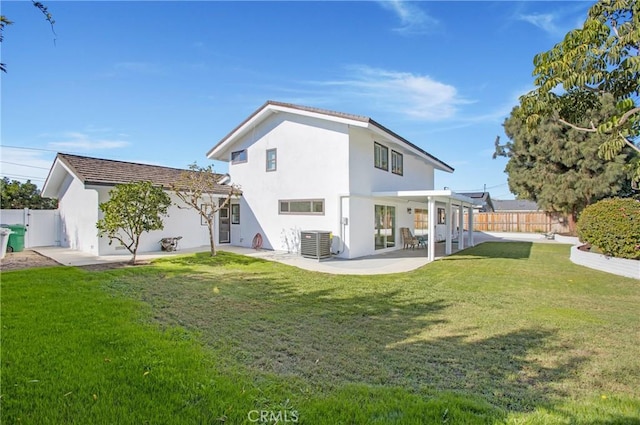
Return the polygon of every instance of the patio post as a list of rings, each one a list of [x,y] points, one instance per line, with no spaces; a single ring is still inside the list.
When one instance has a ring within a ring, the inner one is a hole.
[[[445,218],[446,235],[445,244],[445,255],[451,255],[452,251],[452,228],[453,210],[451,200],[452,199],[448,198],[446,211]]]
[[[458,211],[458,228],[459,226],[458,235],[458,250],[460,250],[464,249],[464,206],[462,202],[459,204]]]
[[[428,224],[429,228],[428,239],[428,261],[435,261],[435,255],[436,221],[436,216],[435,199],[431,195],[428,199]]]

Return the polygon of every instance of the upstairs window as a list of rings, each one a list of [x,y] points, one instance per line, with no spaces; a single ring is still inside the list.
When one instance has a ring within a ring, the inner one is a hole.
[[[247,155],[247,151],[245,148],[244,150],[236,151],[231,153],[231,158],[232,164],[245,163],[248,159]]]
[[[276,171],[277,167],[277,150],[275,149],[268,149],[266,152],[266,171]]]
[[[375,168],[378,168],[383,170],[388,171],[388,148],[374,141],[374,164]]]
[[[391,167],[392,173],[399,175],[403,175],[403,155],[400,153],[393,150],[392,149],[391,156]]]

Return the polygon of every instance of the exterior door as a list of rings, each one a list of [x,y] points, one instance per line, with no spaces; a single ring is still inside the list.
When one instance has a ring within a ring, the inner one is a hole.
[[[231,226],[230,223],[230,209],[228,204],[226,207],[220,208],[219,213],[219,222],[218,227],[219,239],[218,243],[230,243],[231,238],[230,235]]]

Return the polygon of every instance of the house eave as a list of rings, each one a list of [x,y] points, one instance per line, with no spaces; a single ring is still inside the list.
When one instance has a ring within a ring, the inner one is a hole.
[[[389,198],[400,199],[410,201],[425,202],[430,198],[441,201],[446,201],[450,200],[454,203],[458,203],[467,206],[471,206],[478,205],[476,201],[468,196],[462,195],[450,190],[408,190],[404,191],[389,191],[373,192],[371,196],[382,198]]]
[[[336,113],[332,114],[327,112],[317,111],[313,108],[309,108],[278,102],[268,101],[253,113],[223,138],[210,150],[206,154],[207,158],[228,162],[227,149],[259,124],[270,116],[280,113],[290,113],[303,116],[331,121],[348,125],[367,128],[368,122],[366,117],[352,116]]]

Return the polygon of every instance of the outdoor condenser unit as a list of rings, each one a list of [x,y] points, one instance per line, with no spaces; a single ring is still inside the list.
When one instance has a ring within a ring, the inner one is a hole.
[[[325,231],[301,231],[300,241],[301,239],[301,247],[300,252],[303,257],[318,259],[327,258],[331,256],[331,232]]]

